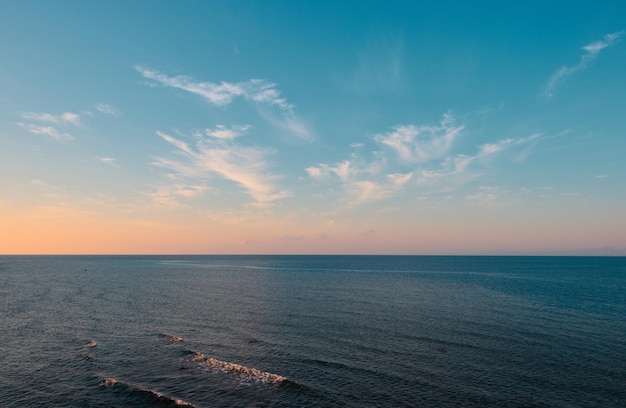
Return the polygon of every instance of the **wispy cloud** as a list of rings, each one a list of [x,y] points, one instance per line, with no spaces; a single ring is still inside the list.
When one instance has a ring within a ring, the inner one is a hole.
[[[98,160],[102,163],[108,165],[112,167],[118,167],[117,163],[115,158],[107,157],[98,157]]]
[[[379,175],[385,165],[386,160],[383,156],[378,156],[368,163],[360,154],[352,153],[350,158],[331,166],[323,163],[316,166],[312,166],[305,169],[309,176],[318,180],[322,180],[334,175],[344,182],[350,181],[358,178],[364,176],[370,177]]]
[[[348,205],[357,205],[372,201],[376,201],[388,198],[401,191],[406,184],[413,178],[413,172],[400,173],[381,174],[383,164],[377,161],[373,161],[369,163],[365,163],[353,157],[352,159],[341,162],[333,166],[322,164],[318,166],[312,166],[305,169],[310,177],[319,181],[327,180],[333,177],[337,177],[340,181],[345,191],[348,195]]]
[[[413,177],[413,172],[399,173],[386,173],[387,161],[385,157],[375,154],[373,160],[367,161],[360,155],[353,153],[350,158],[334,165],[323,164],[307,167],[305,170],[310,177],[318,181],[330,180],[336,177],[341,183],[348,196],[348,205],[356,205],[368,202],[381,200],[392,196],[399,192]]]
[[[244,95],[245,91],[241,83],[231,83],[223,82],[219,84],[208,82],[198,82],[187,76],[177,76],[171,77],[157,71],[140,66],[135,66],[135,68],[144,78],[153,80],[162,85],[176,88],[199,95],[214,105],[223,106],[231,103],[235,97]]]
[[[542,134],[536,133],[529,136],[521,138],[512,138],[502,139],[493,143],[487,143],[479,146],[479,151],[475,158],[482,158],[502,151],[514,146],[527,144],[541,137]]]
[[[175,207],[180,206],[180,200],[183,199],[190,200],[203,195],[206,191],[210,189],[207,185],[195,185],[173,184],[172,185],[158,186],[155,191],[147,194],[153,202],[160,206]]]
[[[354,92],[360,94],[381,93],[387,93],[401,91],[405,82],[405,65],[404,60],[405,53],[403,40],[395,36],[381,36],[381,37],[369,43],[355,54],[356,62],[356,67],[347,78],[340,79],[340,86],[346,87]]]
[[[450,149],[455,139],[463,129],[463,126],[455,126],[453,116],[447,112],[439,125],[433,126],[426,126],[404,125],[394,127],[392,131],[382,134],[376,135],[375,140],[380,143],[389,147],[396,152],[399,158],[405,162],[415,162],[422,163],[440,158],[446,154]]]
[[[252,127],[249,125],[236,125],[228,127],[224,125],[218,125],[213,129],[206,129],[205,134],[209,136],[220,139],[233,139],[239,137]]]
[[[398,192],[410,181],[414,174],[410,172],[405,174],[388,174],[380,181],[372,181],[368,180],[356,181],[347,185],[349,194],[354,198],[352,202],[355,204],[359,204],[372,201],[376,201],[388,198],[393,196]]]
[[[619,38],[624,34],[624,30],[619,32],[611,33],[604,35],[602,39],[591,43],[581,48],[585,52],[582,54],[578,63],[574,65],[565,65],[556,70],[549,79],[543,91],[543,96],[552,97],[557,89],[568,77],[577,72],[586,69],[591,62],[597,57],[602,50],[615,44]]]
[[[224,106],[229,104],[239,97],[254,103],[277,109],[279,113],[279,117],[265,112],[261,112],[266,119],[287,130],[298,137],[306,140],[312,137],[311,133],[305,123],[300,120],[295,113],[294,108],[281,94],[277,84],[260,79],[252,79],[241,82],[223,82],[218,83],[197,81],[187,76],[169,76],[158,71],[141,66],[134,67],[144,78],[154,81],[158,84],[183,90],[200,96],[210,103],[217,106]]]
[[[104,114],[111,115],[117,117],[121,116],[121,111],[115,107],[111,105],[103,103],[99,103],[94,106],[94,107],[97,111]]]
[[[502,139],[491,143],[486,143],[478,146],[476,152],[472,154],[467,154],[461,153],[449,156],[439,163],[438,167],[425,169],[421,170],[420,175],[417,179],[417,183],[421,185],[432,184],[436,183],[445,178],[454,176],[469,179],[474,178],[469,173],[472,165],[476,163],[485,163],[489,161],[491,157],[495,156],[500,153],[517,146],[529,145],[533,141],[541,137],[541,134],[533,134],[527,137]]]
[[[73,140],[73,137],[69,133],[63,132],[56,128],[52,126],[43,126],[34,124],[18,122],[17,125],[21,127],[34,134],[46,135],[56,140],[61,141],[66,141]]]
[[[45,135],[59,141],[68,141],[73,139],[72,135],[60,129],[69,125],[78,126],[80,125],[80,117],[78,114],[71,112],[67,112],[57,115],[49,113],[29,112],[25,112],[20,115],[22,119],[30,123],[21,122],[17,122],[17,125],[34,134]]]
[[[161,132],[156,132],[159,136],[172,145],[176,147],[178,153],[183,154],[183,160],[177,160],[157,157],[154,164],[173,171],[175,176],[203,182],[216,176],[234,182],[243,188],[245,192],[258,202],[267,203],[286,197],[289,192],[279,189],[276,183],[280,177],[269,172],[269,166],[265,159],[268,154],[273,153],[273,150],[245,146],[238,144],[227,138],[206,137],[202,135],[196,135],[197,139],[194,147],[184,141]]]
[[[28,112],[24,112],[21,116],[23,119],[35,122],[52,123],[52,124],[61,125],[67,124],[78,125],[80,124],[80,117],[78,114],[71,112],[67,112],[57,115],[46,113]]]
[[[318,182],[330,182],[334,179],[339,181],[348,197],[347,202],[352,205],[389,198],[411,188],[440,186],[444,180],[451,179],[464,183],[476,177],[472,170],[480,164],[484,167],[493,157],[507,150],[515,148],[526,148],[541,135],[535,134],[521,138],[508,138],[476,146],[472,153],[459,153],[453,154],[451,149],[453,142],[461,133],[465,126],[456,124],[451,114],[446,114],[438,125],[428,126],[406,125],[393,127],[392,131],[374,136],[374,140],[382,146],[390,147],[390,150],[376,150],[371,152],[372,160],[365,160],[363,155],[353,152],[348,159],[332,164],[322,163],[304,168],[309,177]],[[483,192],[484,199],[487,193]]]

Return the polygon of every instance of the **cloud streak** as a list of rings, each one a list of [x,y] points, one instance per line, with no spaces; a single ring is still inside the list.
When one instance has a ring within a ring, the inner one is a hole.
[[[156,204],[160,206],[175,207],[180,206],[180,200],[183,199],[190,200],[203,195],[210,187],[203,185],[172,184],[174,185],[161,186],[157,187],[155,192],[147,194],[152,200]]]
[[[29,112],[25,112],[20,115],[22,119],[31,123],[17,122],[17,125],[30,132],[30,133],[47,136],[61,142],[73,140],[72,135],[60,129],[69,125],[78,126],[80,125],[80,117],[78,114],[71,112],[66,112],[57,115],[49,113]]]
[[[319,183],[338,180],[347,196],[347,204],[354,205],[389,198],[412,188],[440,185],[444,179],[454,178],[462,182],[473,178],[471,168],[479,163],[485,164],[493,157],[507,150],[529,144],[540,137],[538,133],[527,137],[503,139],[477,146],[472,154],[463,153],[451,154],[451,148],[454,141],[461,133],[465,126],[455,124],[455,118],[450,114],[446,114],[438,125],[428,126],[406,125],[393,127],[391,131],[373,136],[374,140],[380,145],[390,150],[372,151],[373,160],[365,160],[361,154],[354,153],[346,160],[333,164],[322,163],[305,168],[309,178]]]
[[[218,83],[197,81],[187,76],[169,76],[158,71],[141,66],[135,66],[136,70],[145,78],[153,81],[160,85],[179,89],[200,96],[209,103],[216,106],[227,106],[237,98],[241,98],[259,105],[267,106],[278,110],[279,114],[278,118],[274,115],[262,112],[264,117],[274,124],[289,131],[300,139],[310,140],[312,136],[306,125],[295,114],[294,106],[287,101],[281,94],[277,84],[260,79],[252,79],[241,82],[223,82]]]
[[[35,134],[48,136],[56,140],[61,142],[73,140],[73,137],[68,133],[63,132],[52,126],[45,126],[33,124],[18,122],[17,125],[23,128],[31,133]]]
[[[98,160],[102,163],[112,167],[116,167],[117,168],[118,166],[115,158],[107,157],[98,157]]]
[[[183,161],[157,157],[154,164],[172,171],[176,176],[204,182],[216,176],[229,180],[237,184],[258,203],[268,203],[278,200],[287,196],[289,192],[279,189],[275,182],[281,177],[271,174],[268,170],[269,166],[265,158],[272,150],[246,146],[233,142],[232,138],[196,135],[198,139],[195,146],[191,146],[186,142],[161,132],[156,132],[160,137],[175,147],[183,157]],[[229,130],[225,127],[217,127],[218,131]]]
[[[215,129],[206,129],[205,133],[206,135],[214,138],[227,140],[234,139],[242,135],[252,127],[249,125],[236,125],[229,127],[222,125],[217,125]]]
[[[490,158],[517,146],[527,145],[541,136],[540,134],[534,134],[527,137],[514,139],[514,138],[501,139],[495,142],[482,144],[478,146],[477,151],[473,154],[459,154],[448,156],[435,168],[423,169],[417,179],[419,185],[433,184],[444,178],[455,176],[468,176],[471,166],[477,163],[489,161]]]
[[[599,54],[603,49],[613,46],[624,33],[624,31],[618,31],[620,32],[611,33],[604,35],[602,39],[593,42],[581,48],[584,52],[581,56],[579,62],[574,65],[565,65],[556,70],[549,79],[543,91],[543,95],[547,97],[552,97],[559,86],[569,77],[575,73],[586,69],[589,65]]]
[[[80,124],[80,117],[78,114],[71,112],[67,112],[57,115],[46,113],[26,112],[21,115],[23,119],[35,122],[51,123],[53,124],[60,125],[71,124],[76,126]]]
[[[393,149],[401,160],[408,163],[413,162],[424,163],[441,157],[449,151],[454,141],[463,129],[463,126],[455,126],[454,119],[451,114],[447,113],[438,126],[425,126],[405,125],[393,127],[393,131],[383,134],[376,135],[375,140],[380,143]]]
[[[98,112],[116,117],[120,117],[121,115],[121,111],[115,107],[111,105],[103,103],[99,103],[94,106],[94,107]]]

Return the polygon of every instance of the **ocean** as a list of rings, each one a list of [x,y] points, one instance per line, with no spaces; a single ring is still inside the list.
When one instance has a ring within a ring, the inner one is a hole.
[[[426,407],[626,407],[626,257],[323,256],[0,256],[0,407]]]

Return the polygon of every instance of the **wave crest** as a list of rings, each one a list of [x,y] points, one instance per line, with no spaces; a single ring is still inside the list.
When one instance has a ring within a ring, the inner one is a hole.
[[[164,337],[168,340],[172,342],[180,342],[184,339],[178,336],[167,334],[163,334]]]
[[[132,395],[139,396],[146,400],[160,405],[193,408],[195,407],[193,405],[180,399],[174,398],[153,390],[148,389],[135,384],[121,382],[113,378],[105,378],[98,384],[102,387],[111,388],[118,388]]]
[[[228,372],[235,373],[246,379],[250,379],[267,383],[275,383],[277,384],[287,382],[287,378],[279,375],[267,372],[263,372],[257,369],[247,367],[237,364],[206,357],[202,354],[197,352],[191,352],[191,356],[192,360],[199,362],[211,368],[218,369],[224,372]]]

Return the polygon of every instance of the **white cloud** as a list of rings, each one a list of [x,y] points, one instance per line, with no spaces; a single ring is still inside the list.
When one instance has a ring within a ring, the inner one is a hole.
[[[380,143],[389,147],[394,150],[401,160],[405,162],[414,162],[423,163],[443,157],[450,149],[455,139],[465,127],[454,125],[454,119],[451,114],[445,114],[439,125],[431,126],[423,126],[407,125],[397,126],[390,132],[376,135],[375,140]]]
[[[118,167],[115,158],[107,157],[98,157],[98,160],[103,163],[110,166],[114,167]]]
[[[260,116],[273,126],[285,132],[290,135],[295,135],[299,140],[310,141],[314,138],[313,137],[308,125],[295,114],[293,110],[287,110],[279,111],[278,113],[272,110],[259,108],[258,112]]]
[[[418,184],[431,184],[443,178],[452,176],[463,177],[469,179],[474,178],[468,174],[472,164],[479,162],[486,162],[492,157],[512,147],[526,145],[540,137],[540,134],[533,134],[527,137],[514,139],[513,138],[503,139],[492,143],[488,143],[478,146],[478,150],[474,155],[460,154],[446,157],[436,169],[426,169],[421,171],[421,177],[418,178]]]
[[[100,103],[99,103],[95,105],[95,109],[101,113],[111,115],[117,117],[121,116],[121,111],[113,106],[108,104]]]
[[[333,164],[323,163],[305,168],[309,177],[318,182],[332,182],[333,179],[338,180],[347,195],[347,204],[358,204],[390,197],[410,188],[442,187],[443,180],[449,180],[443,187],[467,183],[480,175],[474,171],[480,163],[484,169],[491,158],[513,148],[529,150],[531,142],[539,138],[541,134],[533,134],[527,137],[503,139],[477,146],[473,153],[451,153],[452,144],[465,127],[454,123],[454,118],[448,113],[438,125],[430,126],[409,125],[392,127],[392,131],[374,136],[375,141],[384,146],[391,147],[391,151],[379,150],[370,152],[373,160],[368,161],[354,151],[348,159]]]
[[[323,163],[316,166],[312,166],[305,169],[308,175],[313,179],[321,181],[336,177],[342,184],[345,191],[348,195],[348,205],[354,205],[361,204],[370,201],[375,201],[391,197],[403,188],[413,176],[412,172],[385,174],[386,161],[385,157],[376,156],[374,160],[368,162],[364,160],[357,154],[352,154],[350,158],[331,166]]]
[[[68,141],[74,138],[68,133],[59,129],[68,125],[79,126],[80,124],[80,117],[78,114],[71,112],[66,112],[57,115],[49,113],[25,112],[20,115],[25,121],[29,121],[31,123],[18,122],[17,125],[34,134],[45,135],[59,141]]]
[[[35,122],[45,122],[54,124],[58,125],[71,124],[76,126],[80,124],[80,117],[78,114],[71,112],[67,112],[57,115],[46,113],[26,112],[21,115],[23,119]]]
[[[181,161],[162,158],[157,158],[153,164],[172,170],[178,176],[204,181],[216,175],[236,183],[258,202],[268,203],[286,197],[289,193],[277,187],[276,182],[280,177],[269,173],[265,156],[274,151],[253,147],[242,146],[226,139],[199,137],[194,148],[185,142],[163,133],[157,132],[162,138],[177,148],[179,153],[183,153],[185,160]]]
[[[172,87],[187,91],[201,96],[211,103],[220,106],[226,105],[232,102],[235,97],[244,95],[245,91],[241,84],[224,82],[218,84],[207,82],[197,82],[189,77],[181,76],[170,77],[157,71],[136,65],[135,69],[145,78],[153,80],[163,85]]]
[[[229,127],[222,125],[217,125],[215,129],[206,129],[205,134],[209,136],[220,139],[233,139],[239,137],[252,127],[249,125],[236,125]]]
[[[224,106],[232,103],[235,98],[240,97],[252,102],[274,108],[278,110],[278,116],[265,112],[259,112],[270,122],[305,140],[311,139],[312,135],[305,123],[300,120],[295,113],[294,108],[280,93],[277,84],[259,79],[252,79],[241,82],[227,82],[223,81],[219,83],[201,82],[186,76],[175,76],[171,77],[157,71],[140,66],[134,67],[144,78],[152,80],[159,84],[183,90],[201,96],[208,102],[217,106]]]
[[[361,170],[355,167],[355,165],[352,160],[347,160],[337,164],[335,168],[330,169],[338,176],[341,181],[348,181],[354,178]]]
[[[526,144],[540,137],[540,134],[536,133],[524,138],[512,139],[513,138],[503,139],[498,141],[494,143],[490,143],[484,144],[479,147],[479,152],[476,156],[476,158],[482,158],[498,153],[511,147],[512,146]]]
[[[565,65],[556,70],[549,79],[543,91],[544,96],[551,97],[553,96],[556,89],[569,76],[579,71],[586,69],[591,61],[593,61],[602,50],[611,46],[625,33],[621,31],[604,35],[602,40],[595,41],[581,48],[585,51],[581,56],[580,60],[577,64],[569,66]]]
[[[305,170],[309,176],[310,177],[315,179],[320,180],[329,176],[331,172],[331,171],[327,164],[320,164],[319,167],[312,166],[310,167],[305,168]]]
[[[276,84],[257,79],[252,79],[241,84],[245,90],[244,97],[253,101],[266,103],[270,105],[275,105],[284,110],[291,110],[295,107],[288,103],[285,98],[283,98],[278,90]]]
[[[66,141],[73,140],[73,137],[69,134],[61,131],[54,127],[50,126],[43,126],[32,124],[18,122],[17,125],[21,127],[34,134],[46,135],[56,140],[61,141]]]
[[[376,157],[372,162],[367,162],[360,156],[356,154],[352,154],[350,158],[331,166],[322,163],[317,166],[312,166],[305,169],[309,176],[315,179],[322,180],[332,175],[337,176],[341,181],[345,182],[352,181],[363,176],[375,176],[381,173],[383,167],[386,161],[385,157]]]
[[[411,172],[404,174],[389,174],[381,182],[366,181],[357,181],[348,185],[348,190],[354,198],[351,204],[359,204],[367,202],[381,200],[393,196],[399,191],[410,181],[413,176]]]
[[[375,181],[369,180],[352,181],[345,184],[345,187],[350,196],[348,203],[350,205],[359,205],[369,202],[382,200],[396,195],[413,177],[412,173],[404,174],[389,174]]]
[[[203,195],[210,187],[203,185],[195,185],[173,184],[174,185],[158,186],[155,192],[147,194],[152,200],[155,203],[162,206],[175,207],[180,205],[180,199],[190,200]]]

